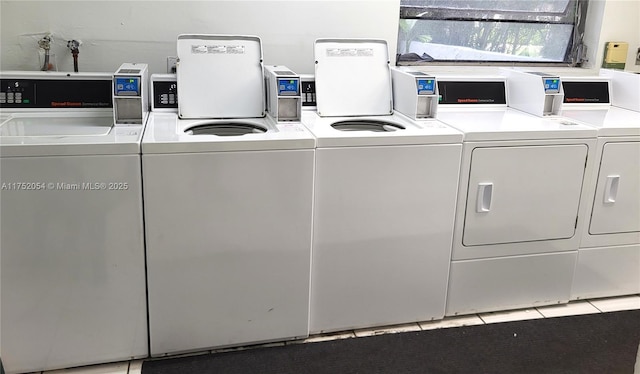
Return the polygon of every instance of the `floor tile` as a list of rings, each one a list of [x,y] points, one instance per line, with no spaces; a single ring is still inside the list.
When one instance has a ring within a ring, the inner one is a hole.
[[[235,346],[233,347],[221,348],[212,350],[206,353],[216,354],[214,353],[223,353],[228,352],[239,351],[249,349],[249,347],[245,346]]]
[[[235,351],[248,349],[256,347],[266,347],[326,341],[359,337],[363,337],[402,332],[410,332],[443,328],[477,325],[488,323],[493,323],[544,318],[626,310],[640,309],[640,295],[575,301],[565,304],[518,310],[486,313],[481,314],[450,317],[440,320],[374,328],[315,335],[302,339],[245,347],[233,347],[210,351],[183,354],[170,357],[178,357],[211,353]],[[30,374],[141,374],[143,360],[132,360],[132,361],[57,370]]]
[[[587,314],[600,313],[600,310],[599,310],[587,301],[575,301],[567,304],[563,304],[553,305],[535,308],[546,318],[550,318],[563,316],[567,316]]]
[[[479,316],[486,324],[493,323],[508,322],[513,321],[526,320],[544,318],[544,316],[535,309],[522,309],[518,310],[497,312],[483,313],[479,314]]]
[[[237,346],[215,349],[204,353],[212,353],[212,354],[238,351],[247,350],[258,348],[266,348],[286,346],[284,341],[279,342],[275,342],[260,344],[256,344],[244,346]]]
[[[341,333],[329,334],[314,335],[302,340],[293,341],[287,344],[307,343],[320,342],[327,341],[345,339],[350,338],[354,338],[357,336],[352,332],[339,332]]]
[[[134,360],[130,362],[129,367],[128,374],[141,374],[142,370],[142,368],[143,360]]]
[[[250,346],[250,348],[265,348],[278,347],[285,346],[285,342],[272,342],[274,343],[269,343],[254,345]]]
[[[65,369],[50,371],[45,371],[44,374],[127,374],[129,366],[129,362],[121,362],[117,363],[112,363],[99,365],[95,365],[76,368]]]
[[[422,322],[419,324],[422,330],[428,330],[444,328],[457,327],[465,326],[478,325],[484,324],[484,321],[476,315],[467,315],[463,316],[447,317],[442,320]]]
[[[611,298],[595,299],[589,300],[589,302],[602,312],[611,312],[616,311],[629,310],[640,309],[640,296],[636,295],[630,295],[632,296],[627,296]]]
[[[356,337],[363,337],[394,333],[405,332],[410,332],[421,331],[420,326],[416,323],[410,323],[412,324],[397,325],[384,327],[380,328],[364,329],[354,331]]]

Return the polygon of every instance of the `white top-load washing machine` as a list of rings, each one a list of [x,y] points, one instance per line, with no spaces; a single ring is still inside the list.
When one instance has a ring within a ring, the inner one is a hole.
[[[151,356],[308,336],[309,293],[315,139],[299,122],[291,121],[281,124],[266,116],[261,43],[259,37],[215,35],[180,35],[177,42],[178,50],[177,85],[166,80],[154,85],[154,107],[163,111],[152,112],[142,141],[148,281]]]
[[[603,297],[640,293],[640,107],[635,111],[610,105],[617,97],[630,103],[640,103],[640,75],[634,73],[610,71],[604,76],[561,77],[565,94],[562,115],[595,127],[599,133],[592,176],[586,185],[587,218],[584,222],[574,282],[571,295],[572,299]]]
[[[303,90],[307,104],[317,100],[317,111],[303,111],[303,122],[317,139],[316,160],[310,332],[314,333],[443,318],[456,192],[461,152],[462,133],[434,120],[419,124],[393,111],[391,76],[386,42],[380,40],[320,39],[315,42],[315,82],[302,80]]]
[[[446,315],[452,315],[504,310],[568,302],[581,230],[580,223],[585,219],[586,206],[580,202],[585,193],[583,186],[594,158],[596,130],[570,121],[538,117],[508,108],[505,77],[448,77],[438,76],[440,100],[437,119],[465,133],[447,301]]]
[[[1,356],[6,372],[31,372],[143,357],[148,355],[140,147],[144,125],[114,126],[112,99],[112,74],[87,73],[1,72],[0,108],[5,119],[0,125],[1,213]],[[128,75],[144,87],[142,74]]]

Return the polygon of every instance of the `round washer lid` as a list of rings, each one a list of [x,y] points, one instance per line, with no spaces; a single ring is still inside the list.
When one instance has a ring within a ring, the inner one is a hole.
[[[334,129],[342,131],[361,131],[384,132],[391,132],[405,129],[405,127],[395,123],[384,121],[379,120],[363,119],[355,119],[351,120],[347,120],[341,121],[336,122],[331,125]]]
[[[270,117],[262,118],[235,120],[182,120],[178,118],[176,113],[151,113],[148,120],[142,142],[142,154],[204,153],[234,151],[260,151],[314,149],[316,141],[312,134],[300,123],[276,124]],[[214,129],[216,123],[220,123],[223,127],[233,122],[235,129],[225,128]],[[191,129],[198,128],[202,126],[202,133],[195,135],[187,133]],[[266,129],[265,133],[259,130]],[[256,128],[259,132],[253,132]],[[240,135],[243,131],[245,135]]]
[[[191,126],[184,130],[185,133],[191,135],[205,135],[228,136],[240,136],[248,134],[265,133],[267,128],[255,124],[243,122],[205,122]]]

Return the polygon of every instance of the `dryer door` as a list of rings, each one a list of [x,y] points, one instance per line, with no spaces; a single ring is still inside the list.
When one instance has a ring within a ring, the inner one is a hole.
[[[640,231],[640,142],[611,142],[604,145],[596,189],[589,231],[591,235],[636,232]]]
[[[463,242],[464,246],[472,246],[570,238],[574,236],[588,148],[585,144],[570,145],[526,146],[475,148],[472,153],[470,175],[468,188]]]

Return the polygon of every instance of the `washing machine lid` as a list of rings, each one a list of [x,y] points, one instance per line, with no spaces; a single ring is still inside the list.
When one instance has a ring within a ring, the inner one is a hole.
[[[261,39],[255,36],[217,35],[202,35],[184,34],[177,37],[177,54],[178,60],[176,73],[178,90],[178,113],[181,118],[242,118],[263,117],[265,113],[264,86]]]
[[[461,143],[463,137],[462,133],[436,120],[413,121],[398,113],[386,116],[338,117],[321,117],[312,111],[303,111],[302,116],[303,123],[315,137],[317,141],[317,148],[360,146],[410,145]]]
[[[640,136],[640,112],[625,109],[616,107],[610,107],[605,110],[563,110],[562,116],[570,119],[579,121],[585,124],[590,125],[596,128],[598,132],[598,136]]]
[[[290,150],[297,149],[315,149],[315,137],[300,123],[294,122],[283,124],[277,124],[268,117],[264,118],[234,119],[203,119],[193,120],[179,119],[176,113],[152,113],[149,117],[142,143],[142,154],[195,153],[232,151]]]
[[[524,140],[596,138],[597,130],[593,127],[562,117],[539,117],[512,109],[488,109],[486,110],[478,110],[438,111],[438,120],[463,132],[465,141],[491,141]]]
[[[385,40],[363,39],[317,39],[314,45],[316,97],[318,115],[323,117],[340,116],[357,116],[390,115],[393,111],[391,77],[387,44]]]
[[[14,113],[10,115],[0,123],[0,157],[33,156],[94,155],[121,154],[139,154],[143,130],[143,126],[135,126],[117,127],[113,125],[113,117],[111,112],[40,112],[36,113]]]

